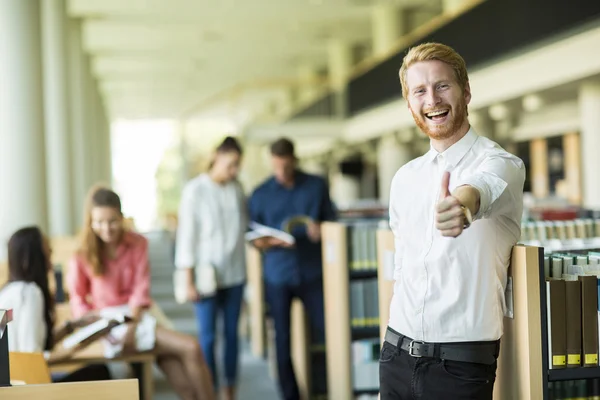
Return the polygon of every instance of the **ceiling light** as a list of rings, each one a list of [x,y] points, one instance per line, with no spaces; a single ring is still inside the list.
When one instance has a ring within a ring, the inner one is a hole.
[[[507,118],[509,114],[509,111],[507,106],[503,104],[498,104],[491,106],[489,109],[489,114],[491,118],[495,121],[499,121],[503,120]]]
[[[540,95],[535,94],[531,94],[523,97],[522,101],[522,105],[525,111],[531,112],[539,110],[542,106],[543,104],[543,100]]]

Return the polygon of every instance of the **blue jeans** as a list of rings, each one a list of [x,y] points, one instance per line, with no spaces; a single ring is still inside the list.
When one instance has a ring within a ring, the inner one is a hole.
[[[216,320],[217,314],[220,310],[223,315],[225,340],[224,353],[224,360],[226,386],[235,386],[237,377],[238,363],[238,324],[243,294],[244,283],[236,286],[219,289],[215,296],[207,297],[195,303],[195,311],[199,327],[199,342],[202,348],[205,359],[212,373],[215,388],[218,388],[218,373],[215,361],[215,352]]]
[[[312,343],[324,343],[324,312],[322,280],[312,281],[293,286],[284,284],[273,285],[267,282],[265,283],[266,297],[269,307],[269,312],[273,320],[275,329],[275,340],[279,386],[284,400],[300,400],[299,391],[293,368],[290,351],[291,345],[290,323],[292,298],[298,297],[303,303],[311,325]]]

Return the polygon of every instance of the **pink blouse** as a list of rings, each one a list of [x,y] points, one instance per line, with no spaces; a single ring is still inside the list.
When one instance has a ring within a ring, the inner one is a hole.
[[[117,250],[115,259],[105,261],[106,265],[104,276],[94,276],[90,267],[85,259],[77,255],[70,260],[67,276],[67,283],[69,291],[71,308],[74,318],[79,317],[92,310],[127,304],[132,308],[151,306],[150,289],[150,275],[148,255],[148,242],[142,235],[127,231]]]

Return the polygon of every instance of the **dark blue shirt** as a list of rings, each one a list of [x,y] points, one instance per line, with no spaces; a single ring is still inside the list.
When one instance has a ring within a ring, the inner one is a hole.
[[[329,189],[324,179],[297,170],[293,187],[287,188],[282,185],[273,177],[267,180],[256,189],[249,199],[250,220],[281,230],[284,221],[293,216],[303,215],[311,217],[315,222],[328,221],[334,220],[336,216],[329,194]],[[278,247],[270,248],[264,252],[263,263],[264,277],[266,281],[272,284],[283,284],[296,285],[317,280],[322,277],[322,269],[321,242],[315,243],[309,240],[305,229],[295,229],[292,233],[296,240],[295,247],[290,249]]]

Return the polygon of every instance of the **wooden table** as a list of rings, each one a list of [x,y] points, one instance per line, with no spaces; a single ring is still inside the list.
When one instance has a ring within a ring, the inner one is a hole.
[[[142,373],[141,380],[142,385],[140,398],[147,400],[152,400],[154,390],[153,373],[153,367],[156,357],[153,352],[145,352],[111,358],[104,357],[104,350],[101,341],[96,341],[84,349],[76,353],[72,358],[51,364],[51,372],[59,372],[70,371],[91,364],[103,364],[111,362],[140,363],[142,367]],[[70,311],[66,303],[56,305],[56,323],[59,324],[70,316]],[[60,342],[57,346],[61,346]]]

